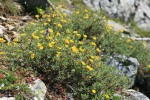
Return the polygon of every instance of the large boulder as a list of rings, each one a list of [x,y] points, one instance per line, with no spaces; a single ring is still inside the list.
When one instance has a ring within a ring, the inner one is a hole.
[[[150,100],[149,98],[140,92],[136,91],[132,89],[125,91],[126,96],[127,94],[128,100]]]
[[[35,84],[30,84],[29,87],[33,94],[35,95],[34,100],[44,100],[46,92],[47,92],[47,89],[43,81],[39,79],[35,80],[33,83]]]
[[[140,28],[146,30],[146,31],[150,31],[150,23],[149,25],[150,21],[150,0],[83,0],[83,2],[93,10],[97,10],[101,9],[106,12],[107,12],[107,14],[111,17],[118,17],[123,20],[126,21],[127,21],[131,19],[135,21]]]
[[[107,61],[107,65],[111,66],[116,68],[118,74],[121,75],[126,75],[129,79],[131,82],[129,85],[129,89],[130,88],[134,85],[136,76],[137,74],[138,69],[139,65],[139,63],[136,58],[128,57],[121,55],[116,55],[112,57],[110,57]]]
[[[114,96],[122,98],[120,99],[123,100],[150,100],[147,96],[140,92],[132,89],[128,89],[130,90],[125,90],[123,91],[123,95],[119,94],[114,94]]]

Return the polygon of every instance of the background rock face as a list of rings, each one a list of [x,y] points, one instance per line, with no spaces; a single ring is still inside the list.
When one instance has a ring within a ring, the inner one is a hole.
[[[150,31],[150,0],[83,0],[84,3],[91,8],[91,9],[96,10],[102,9],[103,11],[107,12],[110,17],[118,17],[122,19],[123,20],[128,21],[129,19],[133,19],[137,24],[140,28],[145,30]]]

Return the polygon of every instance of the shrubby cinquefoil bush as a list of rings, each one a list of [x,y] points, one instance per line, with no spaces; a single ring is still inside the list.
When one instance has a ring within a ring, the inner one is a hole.
[[[40,8],[39,10],[39,14],[35,16],[39,22],[37,23],[30,22],[32,23],[28,26],[27,26],[24,32],[20,34],[21,38],[17,38],[13,40],[13,42],[7,44],[3,49],[6,54],[6,61],[12,65],[9,67],[21,66],[27,68],[31,68],[44,76],[45,79],[50,88],[54,83],[61,84],[64,88],[65,92],[69,92],[73,91],[75,98],[79,100],[100,100],[106,99],[113,98],[113,93],[120,89],[126,88],[129,83],[127,77],[120,76],[115,73],[115,69],[104,64],[101,60],[100,53],[102,52],[100,48],[96,45],[97,37],[91,34],[86,34],[87,31],[97,34],[102,33],[98,36],[102,36],[107,33],[107,31],[103,31],[105,26],[102,20],[98,18],[91,12],[87,10],[81,11],[80,10],[76,11],[70,16],[64,13],[59,12],[56,7],[56,11],[52,11],[48,14],[44,13]]]

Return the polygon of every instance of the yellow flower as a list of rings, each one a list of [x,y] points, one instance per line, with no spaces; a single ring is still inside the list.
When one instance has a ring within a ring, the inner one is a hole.
[[[39,15],[35,15],[36,18],[39,18]]]
[[[53,33],[53,30],[52,29],[48,29],[50,33]]]
[[[146,42],[145,44],[144,42],[143,45],[146,49],[147,45]]]
[[[70,43],[74,43],[74,40],[70,39],[72,40],[69,40]]]
[[[57,52],[56,56],[59,57],[62,52]]]
[[[73,45],[72,50],[74,53],[78,53],[78,50],[75,45],[74,47]]]
[[[80,34],[76,34],[77,38],[78,37],[82,36]]]
[[[96,43],[92,42],[91,41],[91,45],[96,46]]]
[[[67,28],[66,33],[70,33],[70,30],[68,29]]]
[[[62,28],[62,25],[60,24],[58,24],[58,27]]]
[[[91,59],[88,60],[92,63],[95,62]]]
[[[105,96],[106,99],[109,99],[110,97],[107,93]]]
[[[45,48],[41,45],[39,48],[41,50]]]
[[[68,15],[65,13],[63,13],[64,17],[66,17]]]
[[[57,14],[52,14],[53,19],[56,15]]]
[[[98,60],[99,60],[99,56],[95,56],[95,59]]]
[[[83,35],[84,38],[87,38],[87,35]]]
[[[81,12],[77,11],[74,13],[78,14]]]
[[[79,50],[82,52],[84,52],[84,51],[80,46]]]
[[[43,48],[42,44],[38,43],[38,46],[41,51],[44,47]]]
[[[84,43],[80,41],[79,42],[80,45]]]
[[[79,32],[75,31],[72,33],[76,34]]]
[[[19,40],[20,39],[16,38],[12,40],[15,42],[18,42]]]
[[[59,49],[59,50],[63,48],[59,46],[56,48]]]
[[[50,36],[46,37],[47,41],[48,40],[54,39]]]
[[[63,42],[68,45],[69,43],[69,39],[68,41],[67,39]]]
[[[14,46],[17,46],[18,44],[14,42],[14,44],[13,42]]]
[[[41,30],[40,33],[45,33],[45,30]]]
[[[112,25],[110,24],[109,23],[106,27],[106,31],[109,32],[110,32],[111,29],[112,31]]]
[[[130,46],[131,50],[133,47],[134,46]]]
[[[1,55],[5,54],[5,52],[0,52],[0,56]]]
[[[33,34],[32,33],[32,37],[35,39],[39,39],[39,37]]]
[[[47,15],[45,14],[41,16],[43,17],[41,18],[46,18]]]
[[[93,56],[89,56],[93,59],[96,57]]]
[[[0,42],[3,43],[7,41],[2,38],[0,38]]]
[[[150,68],[150,65],[148,65],[148,68]]]
[[[102,19],[105,20],[106,18],[104,15]]]
[[[95,94],[96,92],[96,90],[94,89],[92,89],[92,93]]]
[[[125,32],[123,31],[125,30],[122,29],[118,30],[120,33]]]
[[[101,52],[101,51],[98,47],[96,50],[97,52]]]
[[[68,45],[65,45],[66,48],[68,48]]]
[[[49,17],[47,20],[48,23],[51,21]]]
[[[88,10],[86,9],[83,11],[88,12]]]
[[[86,65],[85,62],[81,61],[81,63],[84,67]]]
[[[33,36],[34,39],[39,39],[39,37],[37,36]]]
[[[96,40],[96,37],[92,37],[93,40]]]
[[[52,42],[48,44],[50,46],[48,47],[53,47],[55,43],[56,42]]]
[[[58,32],[57,31],[56,36],[59,36],[61,34]]]
[[[86,19],[90,18],[89,17],[87,13],[83,18]]]
[[[35,54],[33,52],[31,55],[32,60],[33,59],[35,58]]]
[[[35,23],[34,22],[30,22],[30,24],[35,25]]]
[[[22,37],[26,35],[23,33],[19,35],[22,36]]]
[[[44,25],[45,26],[49,23],[45,22]]]
[[[55,22],[52,24],[56,25],[58,23]]]
[[[127,39],[127,43],[131,42],[131,39]]]
[[[43,14],[43,10],[41,9],[39,9],[39,13],[42,14]]]
[[[93,68],[87,65],[86,68],[91,71],[93,70]]]

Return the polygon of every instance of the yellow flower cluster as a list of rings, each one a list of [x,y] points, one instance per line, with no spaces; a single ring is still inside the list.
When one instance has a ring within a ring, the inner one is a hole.
[[[77,53],[80,51],[75,47],[77,46],[73,46],[72,48],[72,52]]]
[[[105,96],[106,99],[109,99],[110,97],[107,93]]]
[[[5,52],[0,52],[0,56],[1,55],[5,54]]]
[[[33,52],[31,55],[32,60],[33,59],[35,58],[35,54]]]
[[[87,65],[86,68],[91,71],[94,69],[90,66],[88,65]]]
[[[84,17],[84,19],[88,19],[89,17],[89,15],[87,13]]]
[[[39,39],[39,37],[35,35],[36,32],[32,34],[32,38],[35,39]]]
[[[112,30],[112,25],[110,24],[109,23],[106,27],[106,31],[109,32]]]
[[[16,38],[12,40],[15,42],[18,42],[19,40],[20,39]]]
[[[40,50],[44,49],[44,45],[43,47],[41,43],[38,43],[38,46]]]
[[[94,95],[96,92],[96,91],[97,90],[93,89],[91,90]]]
[[[52,41],[54,42],[49,43],[48,45],[51,49],[53,47],[56,42]]]
[[[2,38],[0,38],[0,42],[3,43],[7,41]]]
[[[148,68],[150,68],[150,65],[148,65]]]

